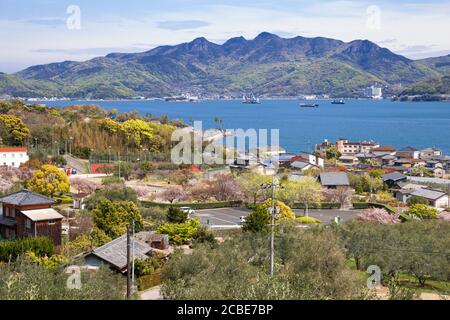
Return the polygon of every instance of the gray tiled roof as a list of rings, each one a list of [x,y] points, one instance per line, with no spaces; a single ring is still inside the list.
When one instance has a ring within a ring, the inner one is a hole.
[[[384,182],[389,180],[396,181],[407,179],[407,176],[403,174],[397,172],[393,172],[393,173],[386,174],[382,176],[382,179]]]
[[[310,165],[310,164],[305,162],[299,161],[295,161],[291,163],[290,166],[294,168],[302,169]]]
[[[326,172],[320,174],[320,181],[323,186],[349,186],[350,184],[347,173],[341,172]]]
[[[109,263],[119,270],[126,268],[127,264],[127,239],[126,234],[120,237],[94,250],[93,250],[92,254]],[[135,259],[143,259],[148,257],[147,255],[152,249],[147,243],[134,239],[134,248],[135,252],[134,255]]]
[[[446,195],[447,194],[441,191],[423,188],[424,189],[419,189],[414,191],[411,195],[420,197],[432,200],[436,200]]]
[[[24,189],[20,191],[1,197],[0,198],[0,202],[21,206],[25,205],[48,204],[53,204],[54,200],[51,198]]]

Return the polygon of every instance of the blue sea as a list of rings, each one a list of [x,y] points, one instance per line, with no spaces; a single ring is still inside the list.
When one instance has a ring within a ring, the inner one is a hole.
[[[222,118],[225,129],[280,129],[280,144],[290,152],[311,151],[314,145],[326,139],[333,141],[341,137],[356,141],[365,140],[374,140],[383,145],[391,145],[399,148],[407,146],[413,146],[417,148],[424,148],[433,146],[443,149],[445,153],[450,154],[450,102],[394,102],[387,100],[348,100],[345,105],[334,105],[329,101],[308,101],[308,103],[320,103],[320,108],[300,108],[298,104],[305,101],[293,100],[264,100],[260,105],[243,104],[238,100],[216,101],[204,101],[192,103],[138,100],[136,101],[45,101],[39,102],[51,106],[64,106],[76,104],[97,104],[108,109],[116,108],[121,112],[136,110],[144,115],[149,113],[155,116],[163,115],[184,120],[187,124],[190,120],[203,121],[203,129],[215,128],[214,117]]]

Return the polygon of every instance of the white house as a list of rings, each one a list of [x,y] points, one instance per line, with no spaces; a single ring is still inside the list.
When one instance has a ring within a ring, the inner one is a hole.
[[[3,148],[0,148],[0,166],[18,167],[22,164],[23,164],[29,160],[29,157],[27,153],[27,148],[21,147],[7,147]]]

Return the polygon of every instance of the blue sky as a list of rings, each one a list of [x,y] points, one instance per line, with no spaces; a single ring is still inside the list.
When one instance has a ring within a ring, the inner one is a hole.
[[[398,53],[414,58],[450,54],[450,0],[358,1],[315,0],[239,1],[234,0],[222,1],[188,0],[163,1],[155,0],[90,0],[0,0],[0,71],[11,73],[32,65],[67,60],[81,61],[112,52],[141,52],[163,44],[176,44],[189,41],[202,35],[213,42],[220,43],[231,37],[242,35],[249,39],[264,31],[273,32],[285,37],[300,35],[309,37],[322,36],[349,41],[356,39],[369,39]],[[80,12],[80,29],[67,28],[67,20],[74,16],[66,11],[70,5],[76,5]]]

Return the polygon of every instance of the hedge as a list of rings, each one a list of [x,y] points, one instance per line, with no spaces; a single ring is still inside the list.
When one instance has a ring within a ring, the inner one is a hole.
[[[138,281],[138,288],[140,291],[149,289],[156,286],[160,285],[162,281],[161,276],[162,272],[162,268],[160,268],[152,273],[151,275],[141,276]]]
[[[38,256],[51,256],[54,251],[53,242],[48,238],[40,237],[42,238],[28,238],[16,240],[0,240],[0,260],[5,262],[16,259],[20,255],[24,254],[29,251],[33,252]]]
[[[353,205],[354,209],[360,209],[375,208],[379,208],[387,210],[390,213],[395,213],[396,211],[395,209],[388,205],[383,204],[379,203],[369,202],[354,202]]]
[[[218,202],[196,203],[176,203],[172,204],[168,203],[163,203],[147,201],[141,201],[142,206],[146,208],[159,207],[164,209],[172,206],[177,207],[189,207],[195,210],[208,209],[220,208],[233,207],[241,207],[244,203],[241,201],[228,201]]]
[[[304,224],[308,224],[321,223],[321,220],[313,217],[312,217],[301,216],[296,218],[296,221],[301,223]]]
[[[308,209],[340,209],[341,207],[340,203],[334,203],[326,202],[322,202],[322,203],[318,205],[316,204],[314,205],[312,204],[308,206]],[[295,203],[292,207],[292,209],[305,209],[305,205],[302,203]]]

